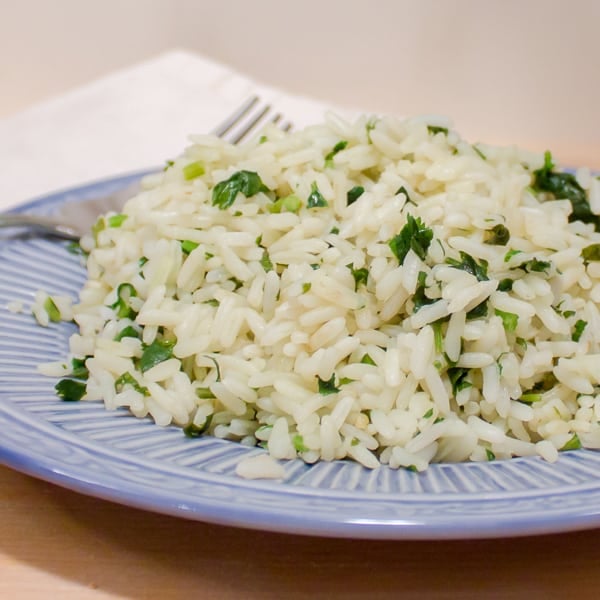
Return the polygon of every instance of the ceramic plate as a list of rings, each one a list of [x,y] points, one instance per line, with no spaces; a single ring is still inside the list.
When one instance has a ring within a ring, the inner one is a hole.
[[[342,461],[306,466],[301,460],[286,461],[284,481],[245,481],[235,476],[235,465],[244,457],[261,451],[210,437],[187,439],[177,427],[159,428],[149,420],[134,419],[125,411],[106,412],[100,403],[63,403],[54,394],[55,380],[37,374],[37,364],[64,358],[74,325],[63,323],[45,328],[38,326],[28,311],[15,314],[6,309],[10,301],[21,301],[27,310],[37,289],[76,297],[85,275],[78,257],[67,252],[67,243],[0,230],[0,461],[9,467],[79,492],[136,507],[202,521],[283,532],[359,538],[426,539],[496,537],[565,531],[600,526],[600,453],[581,450],[563,453],[554,465],[532,457],[482,463],[433,465],[423,474],[383,467],[370,471],[354,463]],[[113,192],[131,183],[137,175],[129,175],[58,193],[27,204],[17,210],[51,215],[65,202],[76,202]]]

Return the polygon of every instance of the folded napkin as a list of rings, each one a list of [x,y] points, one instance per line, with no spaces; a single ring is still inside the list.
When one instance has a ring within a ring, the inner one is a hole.
[[[172,51],[141,64],[121,70],[73,91],[0,121],[0,163],[3,167],[0,182],[0,211],[49,192],[116,175],[161,165],[167,159],[180,153],[187,144],[188,134],[207,132],[242,105],[245,99],[255,94],[273,105],[298,127],[321,120],[329,106],[310,99],[291,95],[252,80],[204,57],[182,51]]]

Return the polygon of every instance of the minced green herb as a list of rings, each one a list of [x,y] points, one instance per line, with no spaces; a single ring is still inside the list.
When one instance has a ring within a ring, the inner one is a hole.
[[[412,200],[405,187],[406,186],[400,186],[394,195],[397,195],[401,193],[405,195],[406,199],[407,202],[412,204],[416,206],[416,203]]]
[[[196,161],[183,166],[183,175],[185,180],[192,180],[205,174],[205,168],[201,161]]]
[[[323,395],[327,395],[340,392],[339,388],[335,386],[335,374],[333,374],[329,380],[323,380],[317,376],[318,384],[318,389],[319,393]]]
[[[203,302],[205,304],[207,304],[214,307],[218,307],[220,304],[220,302],[216,299],[214,297]]]
[[[441,354],[444,350],[443,338],[442,327],[443,323],[443,319],[441,319],[436,321],[431,324],[434,334],[434,344],[436,353]]]
[[[588,246],[582,249],[581,254],[584,261],[589,262],[596,261],[600,261],[600,244],[596,243]]]
[[[290,212],[297,214],[301,208],[303,202],[295,194],[291,194],[285,197],[280,198],[271,205],[267,207],[269,212],[274,213]]]
[[[199,246],[199,243],[191,241],[192,240],[184,240],[180,242],[182,250],[185,254],[189,254],[195,249]]]
[[[242,170],[235,173],[229,178],[216,184],[212,192],[212,205],[217,206],[223,210],[231,206],[234,202],[238,194],[241,193],[247,198],[251,197],[260,192],[268,192],[270,191],[262,181],[259,175],[255,172]]]
[[[510,278],[505,278],[501,280],[500,279],[497,290],[507,292],[512,290],[514,284],[514,280]]]
[[[343,378],[340,378],[338,386],[339,385],[346,385],[351,383],[356,380],[346,377],[341,377]]]
[[[374,117],[370,119],[369,119],[366,124],[365,126],[367,137],[368,144],[372,144],[371,133],[375,128],[378,121],[378,119]]]
[[[489,449],[486,448],[486,456],[488,461],[494,461],[496,458],[495,454]]]
[[[128,372],[124,372],[115,382],[115,390],[119,393],[125,385],[129,385],[136,391],[144,396],[149,396],[150,394],[149,390],[145,386],[141,386],[133,376]]]
[[[86,359],[73,358],[71,361],[71,377],[78,379],[88,379],[89,375],[89,372],[85,364]]]
[[[517,400],[521,402],[527,404],[532,404],[541,401],[542,397],[542,394],[537,392],[524,392]]]
[[[345,140],[340,140],[333,148],[325,157],[325,162],[324,164],[325,168],[330,168],[334,166],[334,160],[335,155],[346,148],[349,142]]]
[[[568,440],[565,444],[560,450],[563,451],[576,450],[581,448],[582,446],[579,436],[575,433],[570,440]]]
[[[546,151],[544,157],[544,166],[533,173],[533,185],[535,190],[551,194],[556,199],[565,199],[570,201],[573,210],[569,216],[569,221],[576,221],[577,220],[593,224],[596,231],[600,230],[600,217],[591,211],[587,196],[585,191],[577,181],[576,177],[572,173],[556,172],[553,170],[555,166],[552,160],[552,156],[550,152]]]
[[[460,251],[460,261],[452,258],[447,258],[446,263],[453,267],[467,272],[475,276],[480,281],[488,281],[488,276],[487,274],[488,262],[481,258],[479,263],[470,255],[464,251]]]
[[[129,304],[129,298],[137,296],[137,292],[134,287],[134,286],[129,283],[121,283],[117,289],[117,300],[109,307],[115,310],[118,318],[134,318],[136,314]]]
[[[316,182],[311,183],[311,192],[307,200],[307,207],[310,208],[327,207],[328,203],[322,195],[317,186]]]
[[[55,391],[60,398],[65,401],[79,401],[84,395],[86,391],[86,386],[85,382],[74,380],[76,379],[61,379],[55,386]]]
[[[447,374],[451,383],[454,396],[455,396],[462,390],[472,386],[472,385],[466,378],[469,373],[469,369],[460,367],[452,367],[447,370]]]
[[[365,364],[376,366],[376,363],[368,353],[364,354],[360,361],[360,363]]]
[[[303,436],[299,434],[295,434],[292,438],[292,443],[296,452],[301,453],[307,452],[310,450],[304,444]]]
[[[209,414],[203,424],[200,426],[195,425],[193,422],[184,427],[183,430],[184,434],[188,437],[193,438],[199,437],[206,432],[209,428],[213,418],[213,414]]]
[[[72,242],[67,243],[66,248],[69,253],[78,256],[86,256],[87,254],[82,248],[79,242],[74,241],[70,241]]]
[[[511,249],[505,255],[503,260],[505,261],[503,262],[509,262],[512,257],[522,252],[521,250]]]
[[[126,337],[136,338],[140,339],[140,332],[132,326],[128,326],[123,329],[115,336],[114,341],[120,341]]]
[[[485,232],[485,236],[484,243],[491,245],[496,245],[505,246],[508,242],[510,238],[510,231],[502,224],[496,224],[492,229]]]
[[[205,387],[200,387],[195,390],[196,396],[200,399],[209,399],[214,398],[214,395],[210,389],[211,388]]]
[[[580,339],[587,325],[586,321],[580,319],[576,321],[572,335],[572,341],[579,342]]]
[[[501,318],[503,323],[504,329],[508,332],[514,332],[518,324],[518,315],[514,313],[508,312],[503,311],[499,309],[495,309],[495,314]]]
[[[442,133],[446,135],[447,135],[449,131],[448,128],[434,125],[427,125],[427,128],[429,133],[434,135],[438,133]]]
[[[347,192],[347,204],[348,206],[354,203],[365,191],[363,186],[355,186]]]
[[[367,285],[368,278],[369,272],[367,268],[355,269],[352,264],[346,265],[350,270],[354,279],[355,283],[355,291],[357,290],[360,284]]]
[[[273,271],[274,267],[272,262],[266,249],[265,249],[262,256],[260,260],[260,263],[266,273],[267,272]]]
[[[427,419],[432,417],[434,412],[433,409],[434,408],[430,408],[425,414],[423,414],[422,418]]]
[[[302,285],[302,291],[303,293],[307,293],[311,288],[311,282],[304,282]]]
[[[128,215],[124,214],[116,214],[108,217],[108,226],[112,228],[119,228],[128,217]]]
[[[551,262],[547,261],[540,260],[534,257],[530,260],[525,262],[517,267],[523,269],[527,272],[535,272],[546,273],[552,266]]]
[[[406,256],[411,248],[421,260],[425,260],[429,246],[433,238],[433,231],[423,223],[420,217],[415,218],[408,214],[407,217],[407,222],[401,230],[399,234],[392,238],[388,243],[393,253],[399,261],[402,265]]]
[[[165,163],[165,167],[164,165],[163,171],[167,171],[170,168],[175,164],[173,160],[166,160]]]
[[[473,320],[481,318],[486,317],[488,313],[488,301],[484,300],[479,304],[466,313],[466,320]]]
[[[412,298],[413,304],[413,312],[417,312],[419,310],[424,306],[425,306],[433,303],[437,301],[426,296],[425,291],[427,288],[426,284],[426,280],[427,274],[421,270],[418,274],[417,282],[417,286],[414,293]]]
[[[60,322],[61,318],[61,314],[53,299],[49,295],[45,301],[43,307],[48,316],[49,320],[52,322]]]
[[[211,356],[206,356],[214,363],[217,373],[216,382],[220,382],[221,380],[221,373],[220,366],[216,359],[215,358]]]
[[[483,160],[487,160],[487,158],[483,152],[476,146],[478,145],[472,145],[473,150],[477,153],[476,154],[480,156]]]
[[[145,345],[139,361],[140,371],[145,372],[160,363],[173,357],[173,347],[175,343],[173,341],[156,339],[149,345]]]

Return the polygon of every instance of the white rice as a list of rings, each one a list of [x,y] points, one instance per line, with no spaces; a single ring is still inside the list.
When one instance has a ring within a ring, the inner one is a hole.
[[[111,226],[111,214],[101,218],[96,236],[85,236],[81,245],[88,253],[88,279],[74,308],[62,298],[53,299],[63,318],[74,319],[80,330],[71,340],[71,357],[85,359],[89,372],[85,399],[103,399],[108,409],[126,405],[139,418],[150,414],[160,425],[176,424],[250,445],[261,444],[274,459],[332,460],[350,458],[372,469],[383,463],[423,471],[431,461],[489,460],[536,454],[552,462],[563,448],[600,447],[600,263],[582,260],[582,249],[600,241],[593,225],[568,220],[571,203],[530,189],[544,157],[515,149],[481,146],[483,156],[454,131],[432,131],[427,125],[447,126],[443,119],[360,119],[351,124],[329,115],[326,122],[289,135],[269,128],[260,139],[236,147],[210,136],[198,136],[170,168],[145,180],[142,192],[126,204],[122,224]],[[241,171],[259,174],[264,187],[248,196],[239,192],[225,209],[212,203],[215,186]],[[389,243],[414,218],[420,218],[433,237],[423,252],[413,245],[401,259]],[[262,455],[240,464],[237,473],[245,477],[284,477],[281,466]],[[600,214],[599,179],[582,169],[577,179],[587,192],[593,214]],[[40,324],[48,325],[47,296],[39,295],[32,309]],[[511,235],[504,243],[485,243],[492,227],[504,225]],[[200,162],[205,174],[186,180],[186,166]],[[148,365],[149,349],[163,343],[164,355]],[[466,268],[466,256],[488,272],[483,276]],[[63,363],[43,369],[49,375],[65,374]],[[364,191],[349,204],[347,195],[359,185]],[[126,327],[131,337],[118,338]]]

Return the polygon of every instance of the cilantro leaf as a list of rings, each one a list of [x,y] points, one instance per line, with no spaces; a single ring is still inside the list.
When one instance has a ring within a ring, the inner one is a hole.
[[[437,134],[438,133],[442,133],[446,135],[448,134],[448,128],[439,126],[431,125],[427,125],[428,132],[433,135]]]
[[[388,242],[389,247],[402,265],[406,256],[411,248],[421,260],[425,260],[429,246],[433,238],[433,231],[423,223],[420,217],[415,218],[408,214],[407,217],[407,222],[398,234]]]
[[[466,378],[469,373],[469,369],[460,367],[452,367],[447,370],[447,374],[451,383],[454,396],[456,396],[458,392],[462,390],[472,386],[472,385]]]
[[[79,401],[84,395],[86,391],[86,386],[85,382],[79,381],[72,379],[61,379],[55,386],[55,391],[60,398],[65,401]]]
[[[365,191],[363,186],[355,186],[347,192],[347,204],[348,206],[354,203]]]
[[[367,283],[369,272],[367,268],[355,269],[352,264],[346,265],[350,270],[352,274],[355,281],[355,291],[357,290],[360,284],[366,285]]]
[[[568,440],[562,448],[560,448],[561,451],[565,451],[574,450],[580,449],[582,446],[579,436],[575,433],[570,440]]]
[[[348,144],[348,141],[344,140],[337,142],[331,151],[325,156],[325,162],[324,167],[333,167],[334,163],[333,158],[334,160],[335,155],[346,148]]]
[[[311,183],[311,192],[307,200],[307,207],[310,208],[323,207],[327,207],[328,203],[322,195],[318,189],[316,182]]]
[[[587,321],[580,319],[574,324],[574,329],[572,335],[572,341],[579,342],[580,339],[587,325]]]
[[[583,260],[587,262],[596,261],[600,261],[600,244],[596,243],[588,246],[582,249],[581,254]]]
[[[504,329],[508,332],[514,332],[517,326],[518,322],[518,315],[514,313],[508,312],[503,311],[499,309],[495,309],[495,314],[501,318],[503,323]]]
[[[490,230],[486,231],[484,243],[491,245],[495,245],[506,246],[510,238],[510,231],[502,224],[497,224]]]
[[[220,182],[215,185],[212,192],[212,205],[217,206],[223,210],[231,206],[234,202],[238,194],[241,193],[248,198],[253,196],[260,192],[269,192],[270,190],[265,186],[260,177],[256,172],[242,170],[235,173],[228,179]]]
[[[174,342],[172,341],[155,339],[150,345],[145,346],[141,357],[139,361],[140,370],[144,373],[161,362],[171,358],[173,355],[173,350]]]
[[[192,438],[199,437],[209,429],[211,423],[213,418],[213,414],[209,414],[204,422],[201,426],[196,425],[192,422],[183,428],[183,431],[186,436]]]
[[[486,281],[489,279],[487,273],[488,263],[482,258],[479,263],[470,255],[464,251],[460,251],[461,260],[459,261],[455,259],[449,258],[446,259],[446,263],[453,267],[463,270],[475,276],[480,281]]]
[[[318,390],[320,394],[324,395],[328,395],[340,392],[339,388],[335,386],[335,374],[332,374],[331,378],[326,381],[322,380],[321,378],[317,376],[318,384]]]

